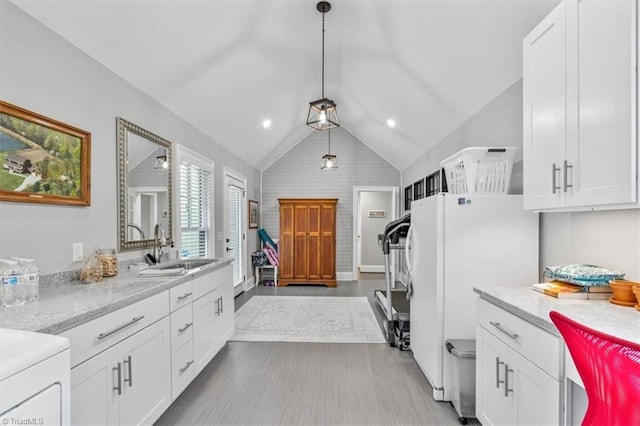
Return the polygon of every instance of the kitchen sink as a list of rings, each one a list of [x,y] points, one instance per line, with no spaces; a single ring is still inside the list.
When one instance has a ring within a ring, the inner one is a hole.
[[[181,268],[185,270],[189,270],[205,266],[218,261],[220,259],[210,258],[201,258],[199,259],[181,259],[157,265],[152,268],[159,270],[173,269],[177,269]]]

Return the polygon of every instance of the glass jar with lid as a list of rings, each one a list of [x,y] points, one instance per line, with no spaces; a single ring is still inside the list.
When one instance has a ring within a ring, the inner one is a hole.
[[[97,253],[99,259],[102,266],[102,271],[103,277],[111,277],[116,275],[118,271],[118,260],[116,250],[112,248],[107,249],[99,249]]]

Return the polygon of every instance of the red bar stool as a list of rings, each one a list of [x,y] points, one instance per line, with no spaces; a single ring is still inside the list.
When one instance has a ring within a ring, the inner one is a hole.
[[[582,425],[640,425],[640,344],[624,340],[587,327],[553,310],[549,316],[562,335],[585,387],[588,400],[588,406]]]

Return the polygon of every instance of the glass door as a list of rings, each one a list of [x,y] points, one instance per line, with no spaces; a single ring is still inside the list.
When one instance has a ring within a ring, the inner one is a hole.
[[[225,248],[227,256],[232,258],[234,292],[236,295],[244,291],[244,284],[246,277],[246,262],[245,211],[246,199],[245,182],[240,177],[225,173],[226,189],[226,201]]]

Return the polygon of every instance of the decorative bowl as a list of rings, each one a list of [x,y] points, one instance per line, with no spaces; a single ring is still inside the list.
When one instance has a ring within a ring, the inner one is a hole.
[[[611,280],[609,283],[613,293],[612,299],[619,302],[630,303],[637,303],[636,297],[632,289],[635,286],[640,286],[640,282],[636,282],[627,280],[617,279],[619,280]]]
[[[640,283],[637,284],[639,285],[636,285],[632,286],[632,291],[634,294],[637,300],[637,307],[640,307]]]

